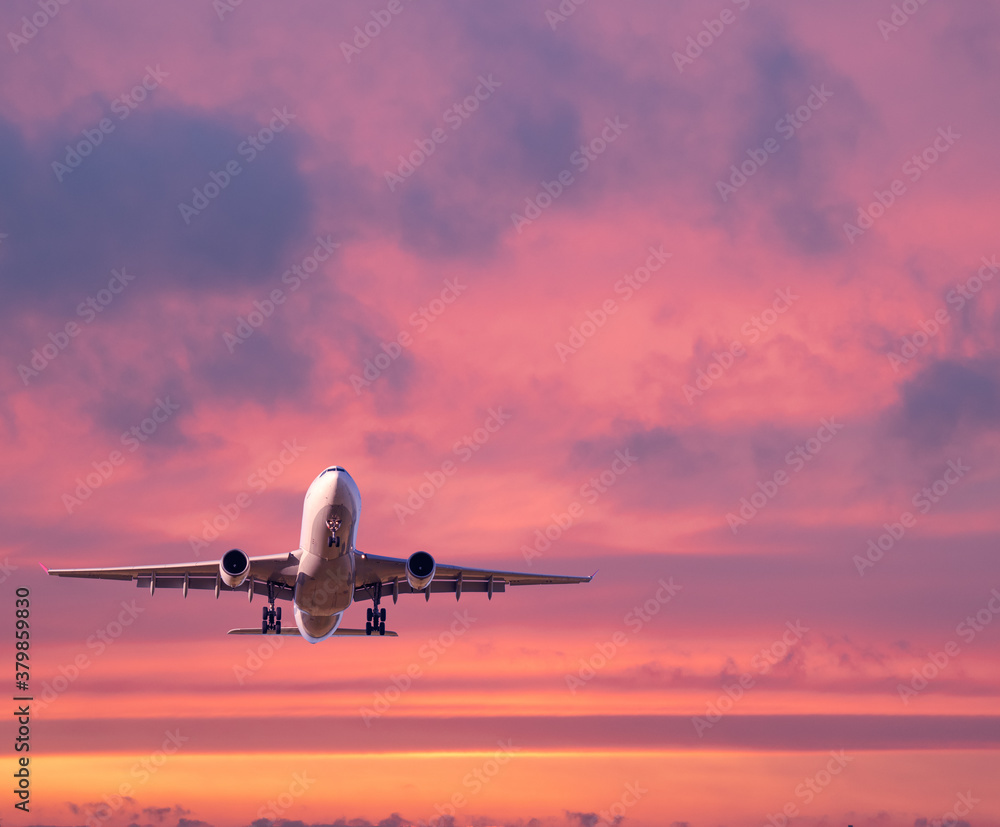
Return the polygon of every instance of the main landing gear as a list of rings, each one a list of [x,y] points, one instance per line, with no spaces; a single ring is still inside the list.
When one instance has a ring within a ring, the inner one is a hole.
[[[330,536],[328,539],[328,547],[340,547],[340,539],[336,533],[339,529],[341,522],[340,518],[330,517],[332,518],[327,519],[326,524],[330,532]]]
[[[275,598],[273,585],[268,583],[268,605],[263,607],[262,620],[262,634],[267,634],[271,629],[276,634],[281,635],[281,607],[275,608],[274,602]]]
[[[385,636],[385,628],[386,610],[383,608],[379,609],[379,604],[381,596],[381,583],[375,585],[373,600],[374,607],[367,609],[367,620],[365,630],[366,635],[371,635],[374,633]]]

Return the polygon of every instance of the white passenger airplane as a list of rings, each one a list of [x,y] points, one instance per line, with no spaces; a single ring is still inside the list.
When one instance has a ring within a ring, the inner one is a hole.
[[[427,551],[417,551],[405,560],[358,552],[355,545],[361,502],[357,485],[344,468],[334,465],[323,470],[308,488],[305,498],[299,548],[286,554],[250,557],[238,548],[227,551],[220,561],[113,568],[44,570],[54,576],[136,581],[139,587],[148,586],[152,595],[157,588],[181,588],[186,598],[189,589],[214,590],[217,599],[221,591],[246,591],[251,602],[255,593],[266,596],[269,604],[263,608],[261,628],[233,629],[228,634],[268,634],[299,635],[312,644],[334,635],[397,635],[385,627],[386,610],[378,606],[383,595],[389,593],[395,602],[400,594],[422,592],[429,601],[431,592],[454,593],[458,600],[464,592],[485,592],[488,598],[510,586],[590,582],[593,576],[583,577],[495,571],[437,564]],[[364,630],[340,628],[343,613],[357,598],[373,600]],[[281,608],[274,609],[275,599],[292,600],[296,628],[281,627]]]

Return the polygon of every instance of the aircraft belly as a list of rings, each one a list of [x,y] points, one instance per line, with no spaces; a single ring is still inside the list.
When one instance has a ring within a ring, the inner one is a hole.
[[[352,604],[355,584],[354,555],[349,553],[343,554],[333,559],[328,559],[306,552],[301,558],[296,579],[294,595],[294,604],[312,616],[327,616],[343,612]]]

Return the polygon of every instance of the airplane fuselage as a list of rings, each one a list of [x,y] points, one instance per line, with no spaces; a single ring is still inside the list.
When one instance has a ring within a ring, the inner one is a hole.
[[[332,635],[339,626],[344,611],[351,606],[354,597],[356,566],[355,554],[357,527],[361,505],[359,488],[345,469],[335,466],[324,470],[310,485],[305,496],[298,554],[299,560],[293,598],[295,622],[302,636],[311,642],[318,642]]]

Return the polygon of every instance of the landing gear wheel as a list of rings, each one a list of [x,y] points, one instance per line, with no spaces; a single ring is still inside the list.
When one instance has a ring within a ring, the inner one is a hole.
[[[281,624],[281,608],[275,608],[275,584],[268,582],[268,604],[262,608],[262,634],[266,634],[272,630],[277,634],[280,634]]]
[[[373,602],[373,606],[367,609],[366,635],[370,635],[374,632],[380,635],[385,635],[385,631],[386,609],[379,607],[381,596],[381,583],[375,583],[371,595]]]

